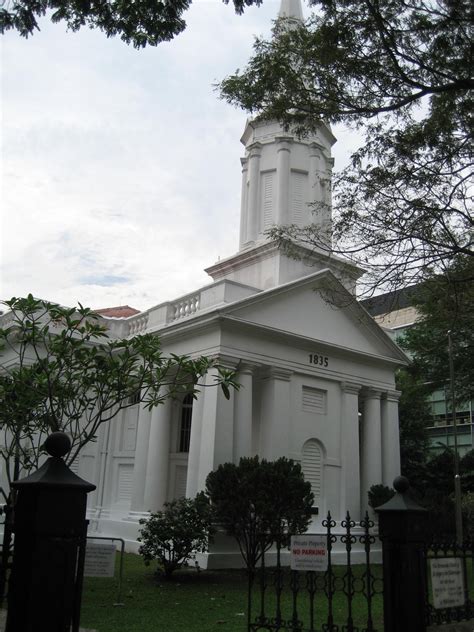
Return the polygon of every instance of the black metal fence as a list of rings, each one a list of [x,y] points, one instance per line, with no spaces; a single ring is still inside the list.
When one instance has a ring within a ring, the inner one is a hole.
[[[3,532],[0,544],[0,609],[6,604],[8,592],[8,581],[12,565],[13,549],[12,518],[12,510],[8,501],[7,503],[0,507],[0,526]]]
[[[425,592],[426,625],[433,626],[457,622],[468,621],[474,619],[474,542],[470,541],[465,541],[462,546],[453,541],[430,541],[425,548],[426,574]]]
[[[288,545],[282,546],[281,541],[276,543],[275,557],[276,565],[268,569],[265,554],[261,559],[260,568],[249,577],[248,632],[271,631],[316,632],[320,630],[331,632],[375,632],[383,630],[382,598],[383,586],[381,566],[373,563],[373,550],[376,537],[373,531],[374,523],[367,514],[361,522],[355,523],[348,514],[341,524],[341,529],[335,532],[336,523],[328,512],[327,519],[323,521],[324,532],[316,534],[304,534],[322,537],[327,547],[327,566],[325,571],[312,571],[290,570],[282,564],[282,555],[287,556]],[[358,558],[354,564],[354,556],[357,552]],[[338,565],[333,564],[336,554]]]

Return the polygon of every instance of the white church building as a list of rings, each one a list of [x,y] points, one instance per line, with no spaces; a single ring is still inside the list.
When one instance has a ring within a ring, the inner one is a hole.
[[[400,472],[398,406],[394,375],[396,368],[406,363],[406,356],[355,300],[344,300],[339,308],[324,298],[328,290],[349,298],[354,297],[356,282],[362,272],[340,259],[302,249],[304,256],[297,261],[284,254],[264,233],[274,224],[296,224],[301,226],[317,221],[330,228],[331,147],[336,141],[328,125],[322,124],[317,132],[303,139],[285,131],[275,122],[262,123],[248,120],[241,140],[243,144],[240,237],[238,252],[206,268],[211,282],[193,292],[126,318],[103,317],[112,337],[126,337],[145,332],[160,335],[164,353],[217,357],[221,364],[235,369],[241,388],[227,400],[219,388],[202,388],[195,400],[189,395],[148,410],[138,404],[126,410],[111,423],[103,427],[96,443],[88,444],[73,467],[80,476],[98,486],[89,499],[90,534],[124,537],[130,550],[136,550],[140,518],[163,507],[163,503],[181,496],[192,497],[205,487],[206,475],[224,461],[237,463],[241,457],[257,455],[270,460],[285,456],[301,463],[305,478],[311,483],[315,499],[314,529],[326,516],[329,509],[336,522],[344,519],[347,509],[356,521],[367,509],[367,490],[375,483],[390,485]],[[208,564],[236,564],[236,552],[231,546],[209,554]],[[302,18],[300,0],[283,0],[279,13]],[[314,212],[316,202],[324,202],[325,211]],[[212,371],[204,378],[209,385],[215,381]]]

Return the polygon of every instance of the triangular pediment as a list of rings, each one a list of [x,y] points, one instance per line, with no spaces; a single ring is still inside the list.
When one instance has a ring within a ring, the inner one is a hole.
[[[236,320],[286,334],[299,336],[317,341],[324,344],[365,354],[387,358],[406,363],[406,356],[391,339],[388,335],[349,294],[330,271],[326,270],[294,282],[258,294],[225,309],[226,314]]]

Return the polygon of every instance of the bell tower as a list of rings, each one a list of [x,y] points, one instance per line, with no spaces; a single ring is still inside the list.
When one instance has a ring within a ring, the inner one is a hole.
[[[286,132],[278,121],[262,121],[248,119],[241,139],[246,151],[241,159],[242,173],[239,252],[221,261],[205,270],[215,281],[227,279],[260,289],[266,289],[292,281],[324,268],[331,268],[351,292],[355,290],[355,281],[361,272],[342,259],[332,256],[329,250],[331,241],[331,181],[334,162],[330,151],[336,140],[328,124],[322,121],[316,130],[302,137],[292,132],[291,128]],[[295,225],[301,228],[313,224],[320,227],[326,246],[320,251],[300,245],[297,258],[291,258],[280,250],[275,242],[269,239],[267,232],[272,226]],[[288,28],[304,19],[300,0],[282,0],[278,16],[287,20]]]
[[[331,179],[333,164],[331,148],[336,140],[329,128],[323,122],[315,134],[302,138],[290,133],[285,133],[277,122],[259,122],[248,120],[241,140],[245,147],[245,156],[241,159],[242,167],[242,188],[239,250],[247,249],[268,239],[265,233],[271,226],[294,224],[300,227],[314,223],[329,231],[331,216]]]

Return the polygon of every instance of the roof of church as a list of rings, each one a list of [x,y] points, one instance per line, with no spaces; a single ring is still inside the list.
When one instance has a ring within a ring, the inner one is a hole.
[[[402,309],[413,306],[414,298],[419,292],[422,285],[421,283],[398,290],[385,293],[360,301],[361,305],[368,311],[370,315],[375,316],[389,313],[393,311]]]
[[[106,317],[119,318],[127,318],[136,315],[141,311],[126,305],[120,306],[98,309],[94,312]]]

